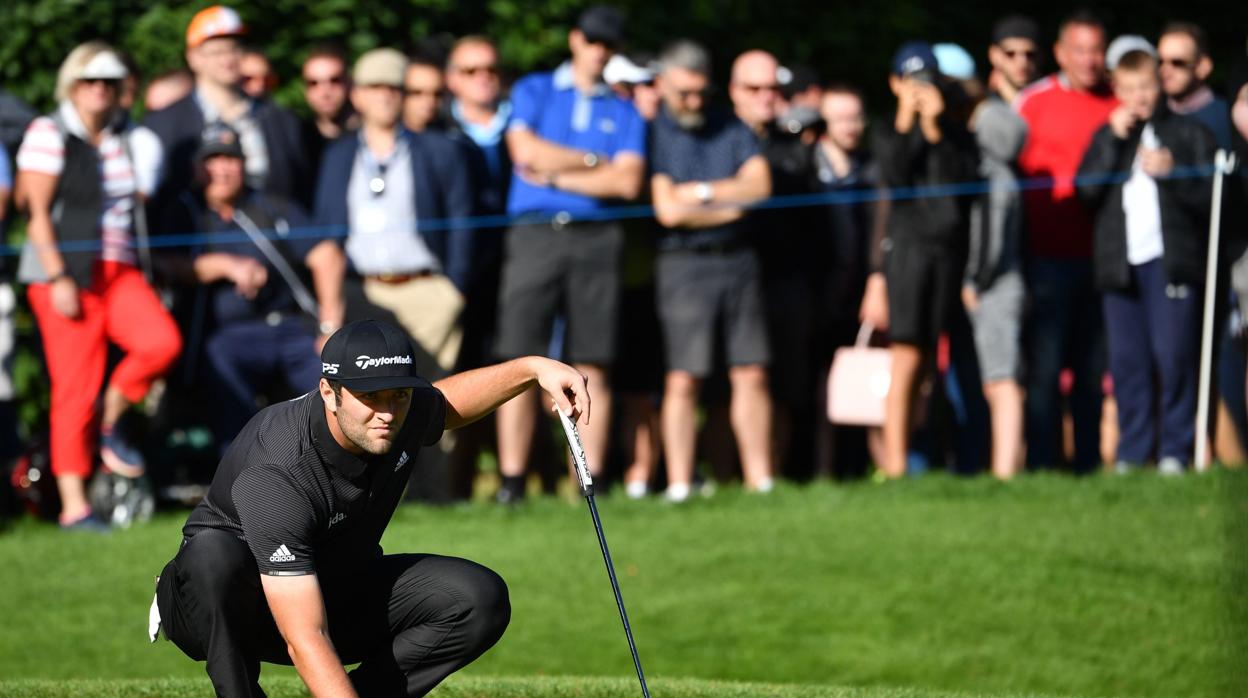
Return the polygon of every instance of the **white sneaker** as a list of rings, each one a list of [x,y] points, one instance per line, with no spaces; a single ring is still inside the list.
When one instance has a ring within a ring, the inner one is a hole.
[[[690,485],[683,483],[677,483],[675,484],[669,484],[665,492],[665,500],[672,503],[683,503],[689,498],[691,491]]]
[[[1161,476],[1180,476],[1185,474],[1186,468],[1185,464],[1180,459],[1173,457],[1163,457],[1158,464],[1158,471]]]
[[[644,481],[633,481],[626,483],[625,488],[626,496],[630,499],[636,500],[644,498],[649,492],[647,483]]]

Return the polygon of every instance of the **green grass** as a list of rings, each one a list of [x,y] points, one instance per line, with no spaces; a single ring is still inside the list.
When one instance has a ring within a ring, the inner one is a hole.
[[[632,698],[641,694],[635,679],[588,677],[456,677],[444,683],[434,694],[439,698],[577,698]],[[661,679],[649,683],[653,695],[692,698],[1024,698],[1023,694],[993,695],[942,692],[917,689],[868,689],[731,682],[688,679]],[[206,682],[189,679],[161,679],[153,680],[119,679],[115,680],[73,680],[58,682],[43,680],[22,680],[0,683],[0,698],[60,698],[66,696],[91,696],[95,698],[207,698],[213,694]],[[283,677],[261,681],[270,698],[291,698],[308,695],[298,678]],[[1030,693],[1026,698],[1042,698]]]
[[[1165,480],[1152,475],[1082,479],[1035,475],[1010,484],[935,476],[900,483],[785,487],[765,498],[731,490],[679,507],[607,496],[599,504],[645,669],[657,696],[1022,696],[1248,696],[1243,668],[1247,635],[1248,472],[1218,472],[1208,476]],[[183,514],[105,537],[63,534],[51,526],[21,521],[0,538],[0,695],[201,695],[211,691],[199,666],[166,642],[150,646],[143,635],[153,576],[176,549]],[[640,694],[585,504],[546,498],[511,512],[480,503],[447,509],[403,507],[385,537],[386,550],[439,552],[473,558],[498,570],[510,585],[514,620],[500,644],[437,692],[442,696],[623,696]],[[265,667],[275,695],[300,695],[298,682],[289,668]]]

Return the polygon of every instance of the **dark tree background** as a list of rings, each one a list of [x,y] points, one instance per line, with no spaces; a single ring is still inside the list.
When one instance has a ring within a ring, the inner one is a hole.
[[[673,37],[688,36],[707,43],[723,69],[740,50],[757,47],[773,51],[785,62],[809,63],[823,77],[862,85],[880,109],[889,57],[900,42],[916,38],[960,43],[975,56],[982,72],[989,29],[997,17],[1015,10],[1038,18],[1050,44],[1060,19],[1078,5],[1030,0],[1003,3],[981,0],[947,3],[898,0],[887,2],[794,2],[755,0],[621,0],[615,3],[629,14],[633,49],[654,50]],[[585,0],[264,0],[260,3],[239,3],[237,8],[251,30],[250,41],[265,48],[284,80],[276,99],[299,109],[298,64],[310,44],[336,40],[354,54],[383,44],[410,49],[436,49],[462,33],[486,33],[499,42],[505,67],[512,77],[532,69],[554,65],[566,51],[566,32]],[[56,68],[70,48],[87,39],[104,38],[129,52],[146,76],[183,65],[184,30],[193,13],[213,2],[146,2],[139,0],[15,0],[0,6],[0,84],[44,110],[50,106]],[[1232,66],[1248,63],[1248,3],[1234,0],[1171,2],[1117,0],[1090,6],[1105,20],[1111,36],[1134,32],[1152,38],[1167,19],[1196,21],[1209,32],[1217,68],[1213,83],[1220,84]]]

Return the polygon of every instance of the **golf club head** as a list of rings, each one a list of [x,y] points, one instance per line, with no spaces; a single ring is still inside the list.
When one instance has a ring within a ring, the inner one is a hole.
[[[560,409],[556,409],[558,414],[573,457],[574,466],[579,482],[582,495],[587,497],[593,494],[593,484],[584,449],[576,426],[569,416]]]

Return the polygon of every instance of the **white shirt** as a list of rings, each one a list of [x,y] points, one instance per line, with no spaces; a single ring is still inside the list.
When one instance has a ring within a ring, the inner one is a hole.
[[[1130,265],[1140,265],[1161,257],[1164,251],[1158,189],[1156,181],[1143,171],[1138,150],[1132,165],[1132,174],[1122,187],[1122,204],[1125,215],[1127,250],[1127,260]],[[1140,142],[1140,148],[1156,149],[1161,147],[1151,124],[1146,124]]]
[[[345,245],[346,252],[356,270],[363,275],[407,274],[430,271],[441,272],[439,263],[418,230],[415,187],[419,184],[413,181],[411,154],[404,139],[398,138],[393,152],[383,161],[378,161],[360,136],[347,191],[349,233]],[[370,190],[370,183],[375,177],[384,180],[384,190],[379,194]]]

